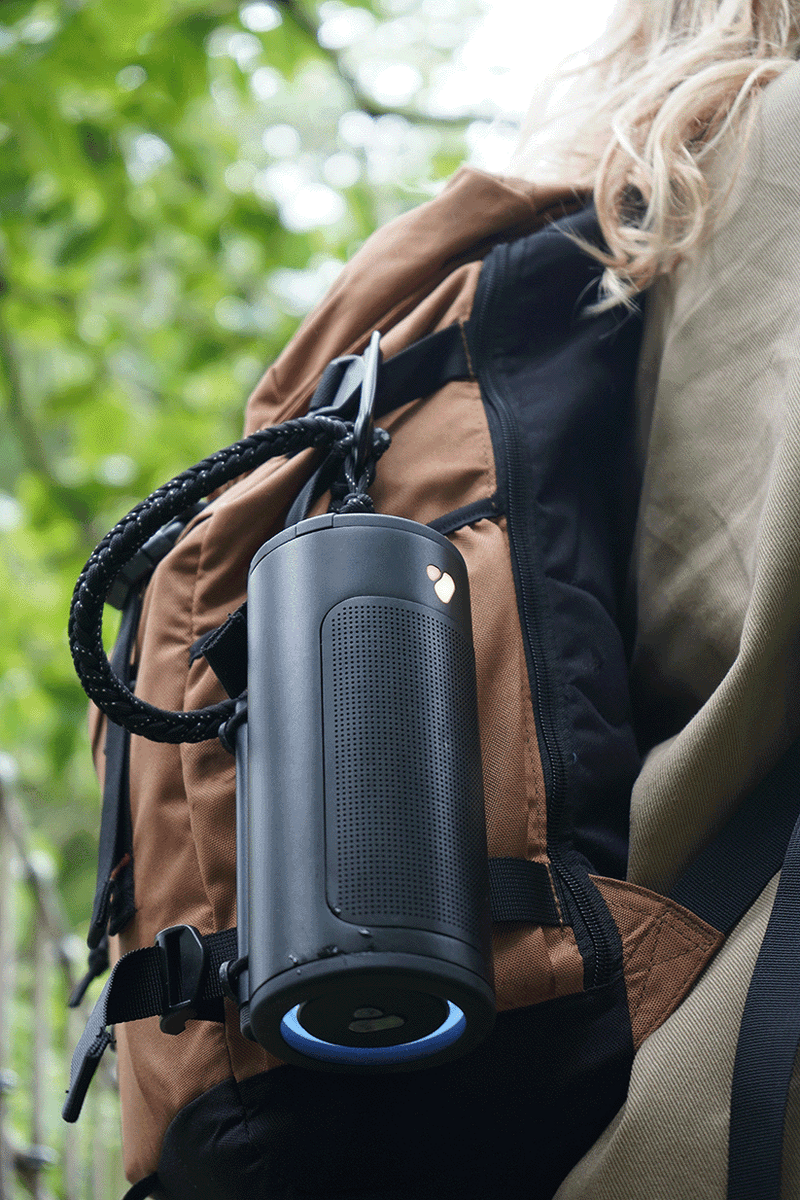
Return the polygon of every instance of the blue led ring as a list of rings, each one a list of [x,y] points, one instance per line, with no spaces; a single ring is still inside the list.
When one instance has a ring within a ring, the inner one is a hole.
[[[378,1065],[412,1061],[429,1056],[451,1046],[462,1036],[466,1029],[466,1019],[461,1009],[448,1000],[448,1015],[438,1029],[423,1037],[411,1042],[391,1046],[369,1047],[355,1047],[326,1042],[314,1036],[301,1026],[298,1019],[299,1004],[285,1014],[281,1021],[280,1032],[286,1044],[301,1053],[322,1061],[358,1065]]]

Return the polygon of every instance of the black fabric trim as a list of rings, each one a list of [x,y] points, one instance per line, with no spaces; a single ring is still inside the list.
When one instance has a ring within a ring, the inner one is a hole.
[[[565,1176],[613,1118],[625,1100],[633,1051],[624,981],[620,979],[605,987],[498,1015],[494,1030],[474,1052],[446,1065],[416,1071],[373,1076],[336,1074],[283,1066],[238,1083],[230,1079],[206,1092],[177,1114],[166,1133],[158,1169],[163,1200],[283,1200],[300,1196],[307,1200],[443,1200],[550,1200]]]
[[[800,820],[794,828],[785,859],[772,912],[750,984],[741,1025],[732,1080],[729,1155],[728,1200],[780,1200],[782,1156],[785,1119],[794,1062],[800,1045],[800,927],[797,920],[800,909]]]
[[[561,922],[552,887],[548,868],[544,863],[508,857],[504,858],[489,858],[489,878],[492,921],[497,922],[524,922],[545,926],[558,926]]]
[[[135,913],[128,762],[130,739],[128,731],[108,720],[106,729],[104,778],[96,889],[87,942],[92,951],[98,947],[110,923],[112,933],[119,933]],[[131,661],[142,605],[141,592],[133,589],[126,598],[118,637],[110,659],[112,670],[127,686],[131,685],[132,670]]]
[[[158,1188],[159,1180],[157,1173],[153,1173],[134,1184],[125,1194],[122,1200],[143,1200],[156,1194],[156,1189]]]
[[[599,235],[592,206],[575,216],[493,250],[484,262],[467,331],[484,401],[496,419],[490,423],[498,466],[505,464],[506,477],[497,486],[508,490],[509,534],[531,685],[541,706],[537,721],[548,800],[548,835],[553,845],[574,846],[591,871],[621,879],[625,876],[630,789],[640,766],[630,710],[628,651],[620,629],[635,507],[637,478],[633,450],[633,383],[641,333],[640,316],[624,317],[619,309],[592,316],[585,314],[599,279],[596,263],[563,234]]]
[[[200,653],[205,657],[230,697],[235,698],[241,695],[247,687],[247,602],[229,616],[222,626],[208,634],[202,640],[202,649]]]
[[[499,496],[497,492],[492,496],[483,498],[454,510],[428,523],[429,527],[445,535],[452,533],[459,529],[483,519],[494,519],[501,515],[503,510],[500,503]]]
[[[206,643],[217,633],[220,627],[218,627],[203,635],[199,638],[191,645],[189,653],[189,666],[204,656]]]
[[[508,456],[505,443],[505,439],[499,416],[495,409],[487,400],[482,390],[485,414],[489,431],[495,468],[496,490],[493,498],[497,504],[499,513],[508,514],[509,501]],[[466,334],[471,337],[475,335],[471,325],[466,325]]]
[[[694,912],[706,922],[725,933],[730,932],[759,896],[769,881],[782,867],[787,846],[800,811],[800,738],[785,753],[706,848],[699,854],[671,890],[670,898]]]

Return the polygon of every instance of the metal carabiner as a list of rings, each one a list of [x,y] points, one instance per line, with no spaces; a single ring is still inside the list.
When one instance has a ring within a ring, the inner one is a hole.
[[[372,333],[368,346],[363,354],[364,372],[361,388],[358,412],[354,422],[353,435],[354,442],[351,459],[353,476],[356,481],[360,480],[366,467],[372,447],[374,420],[374,407],[380,366],[383,360],[380,347],[381,335],[377,330]]]

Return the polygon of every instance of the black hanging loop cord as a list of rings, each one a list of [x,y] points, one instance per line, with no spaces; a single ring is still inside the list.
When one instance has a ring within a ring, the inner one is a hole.
[[[368,489],[374,481],[376,461],[390,444],[390,434],[376,427],[372,433],[373,445],[372,457],[367,460],[364,471],[357,478],[354,474],[352,456],[348,455],[342,470],[343,479],[333,482],[331,486],[331,503],[329,511],[339,514],[347,514],[363,512],[370,513],[374,511],[373,501],[368,493]]]
[[[164,484],[128,513],[101,541],[90,557],[75,586],[69,618],[69,640],[75,668],[87,695],[114,723],[154,741],[173,743],[197,742],[217,737],[221,725],[233,715],[236,701],[232,699],[191,712],[161,710],[141,700],[114,674],[102,644],[102,614],[107,595],[122,568],[162,526],[232,479],[250,472],[274,456],[293,454],[309,447],[331,451],[344,460],[354,451],[353,424],[325,414],[311,414],[259,431],[225,449],[219,451]],[[351,499],[359,504],[359,486],[374,477],[374,462],[389,445],[389,435],[376,428],[371,437],[371,453]],[[353,506],[345,511],[359,511]]]

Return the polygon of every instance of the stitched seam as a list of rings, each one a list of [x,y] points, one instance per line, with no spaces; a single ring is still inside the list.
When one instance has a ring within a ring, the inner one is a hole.
[[[465,321],[461,318],[458,322],[462,343],[464,350],[471,379],[476,382],[477,376],[473,365],[465,330]]]
[[[698,927],[692,922],[688,920],[670,904],[657,917],[652,915],[652,911],[649,906],[642,902],[637,903],[637,896],[615,889],[613,894],[621,896],[626,910],[650,919],[641,934],[630,934],[625,942],[625,950],[634,950],[647,936],[656,921],[660,926],[666,919],[692,943],[695,948],[703,948],[713,943],[714,937]]]
[[[483,422],[482,435],[483,468],[486,481],[487,492],[491,486],[493,496],[497,494],[497,477],[496,468],[489,429],[479,384],[470,353],[468,341],[466,335],[465,324],[464,320],[459,320],[458,325],[470,375],[470,380],[478,385],[475,400],[479,408]]]
[[[645,974],[636,1004],[632,1008],[631,1019],[635,1020],[644,1002],[647,990],[647,985],[657,957],[657,953],[664,931],[664,916],[656,924],[656,935],[653,941],[653,947],[645,970]]]
[[[196,564],[192,588],[192,596],[190,612],[190,646],[197,640],[197,617],[199,577],[211,523],[207,521],[197,549]],[[215,912],[199,859],[197,839],[195,835],[192,808],[189,799],[182,755],[181,762],[183,789],[188,812],[190,829],[192,835],[193,849],[200,883],[206,898],[212,927],[216,928]],[[222,1040],[228,1064],[229,1077],[235,1080],[231,1048],[229,1042],[227,1021],[222,1022]],[[184,710],[186,705],[190,668],[187,664],[184,680]]]
[[[641,945],[647,936],[651,935],[655,929],[655,936],[653,940],[653,944],[648,961],[637,969],[636,975],[642,977],[635,996],[629,993],[629,1003],[632,1021],[634,1020],[643,1002],[648,980],[652,971],[654,959],[660,936],[660,928],[661,922],[654,921],[646,927],[645,931],[635,943],[634,949]],[[632,986],[633,978],[629,982]]]
[[[546,808],[538,801],[545,798],[539,796],[536,786],[537,774],[535,753],[538,758],[538,743],[535,739],[535,725],[532,731],[531,724],[534,716],[533,711],[534,699],[531,693],[524,656],[525,651],[520,637],[519,653],[522,658],[522,668],[520,672],[520,690],[523,715],[525,744],[526,774],[529,778],[529,784],[526,788],[528,813],[526,836],[526,854],[531,857],[547,848]]]
[[[658,953],[665,929],[668,924],[667,918],[669,914],[665,913],[656,923],[656,934],[648,961],[635,972],[634,976],[630,977],[630,982],[641,974],[642,978],[641,985],[635,1002],[631,1004],[631,1020],[636,1018],[644,1002],[649,978],[657,961],[659,965],[663,963],[674,962],[681,958],[695,954],[699,951],[706,952],[711,949],[711,939],[700,941],[688,936],[689,947],[677,953],[662,958]],[[679,921],[683,932],[685,928],[684,923]]]
[[[662,913],[659,917],[653,917],[639,934],[631,935],[625,943],[624,947],[631,956],[645,940],[654,928],[661,930],[665,923],[670,923],[671,927],[684,936],[693,949],[702,949],[711,944],[713,939],[700,935],[699,931],[695,930],[679,921],[673,925],[669,920],[671,913]]]
[[[565,925],[566,923],[555,884],[550,861],[548,859],[545,864],[550,884],[551,890],[558,916],[560,925]]]

